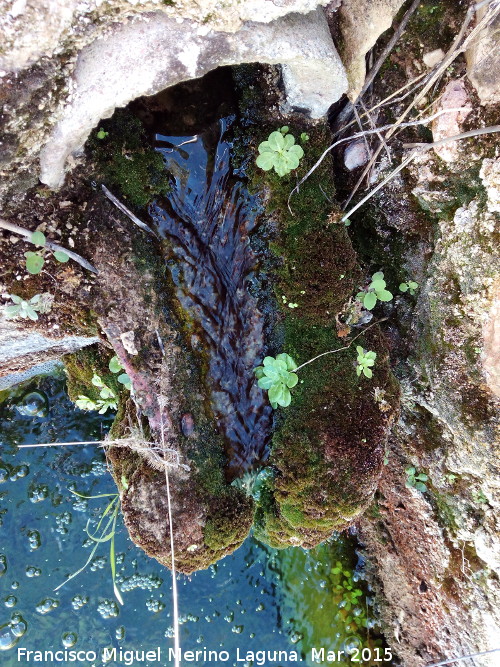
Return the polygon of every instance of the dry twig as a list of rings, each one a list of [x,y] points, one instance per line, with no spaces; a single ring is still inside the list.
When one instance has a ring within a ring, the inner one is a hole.
[[[76,253],[60,245],[49,240],[47,240],[45,244],[50,250],[63,252],[74,261],[93,273],[97,274],[98,272],[96,268],[85,259]],[[24,237],[26,241],[32,243],[31,238],[33,232],[17,225],[8,222],[0,218],[0,227]]]

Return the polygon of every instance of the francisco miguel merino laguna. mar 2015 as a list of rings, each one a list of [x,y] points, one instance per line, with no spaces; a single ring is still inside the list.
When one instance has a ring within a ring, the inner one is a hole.
[[[121,648],[104,648],[100,651],[88,650],[30,650],[18,646],[17,653],[18,662],[51,664],[90,663],[97,661],[100,657],[103,662],[116,661],[127,667],[143,663],[162,662],[162,647],[146,650],[125,650]],[[237,648],[234,657],[227,650],[211,650],[204,648],[193,650],[185,650],[179,649],[179,661],[186,663],[212,662],[216,664],[233,660],[237,662],[251,662],[260,667],[271,663],[296,662],[303,662],[302,658],[296,650],[258,650],[254,651]],[[349,652],[349,657],[352,662],[357,663],[368,659],[378,663],[388,662],[392,659],[391,650],[386,648],[382,654],[382,649],[377,648],[373,649],[369,648],[361,649],[356,648],[354,652]],[[322,664],[340,662],[347,657],[346,651],[341,650],[335,651],[324,647],[318,648],[310,648],[311,660]],[[175,661],[175,649],[169,648],[167,652],[169,661]],[[369,658],[365,654],[366,650],[370,653]]]

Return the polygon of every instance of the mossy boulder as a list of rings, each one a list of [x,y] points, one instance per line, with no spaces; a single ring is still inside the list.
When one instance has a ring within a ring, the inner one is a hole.
[[[271,261],[276,301],[281,309],[281,319],[277,327],[271,353],[284,352],[289,353],[299,365],[324,352],[338,350],[307,365],[298,372],[300,382],[294,390],[292,404],[278,414],[278,425],[273,437],[269,462],[275,475],[266,481],[256,512],[255,533],[257,538],[276,548],[298,545],[310,548],[322,542],[335,531],[345,528],[368,506],[377,486],[389,427],[398,405],[398,386],[391,373],[385,340],[378,325],[366,327],[353,328],[346,339],[337,324],[359,288],[365,282],[345,227],[325,195],[333,192],[329,163],[326,159],[288,202],[289,195],[294,185],[293,180],[253,170],[253,182],[263,182],[268,191],[267,211],[278,229],[272,247],[274,257]],[[330,140],[327,128],[318,126],[307,130],[310,137],[299,172],[304,173],[313,165]],[[356,344],[375,352],[377,356],[371,379],[356,374]],[[292,132],[297,136],[303,129],[290,123]],[[290,309],[288,302],[298,305]],[[383,395],[383,402],[375,399]]]

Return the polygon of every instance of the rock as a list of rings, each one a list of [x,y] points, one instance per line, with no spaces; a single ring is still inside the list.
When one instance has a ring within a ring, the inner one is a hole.
[[[62,356],[97,342],[97,337],[69,336],[55,338],[49,338],[33,330],[26,330],[22,324],[7,320],[0,316],[0,388],[6,388],[29,378],[38,373],[52,372],[55,364]]]
[[[466,52],[467,70],[467,76],[477,92],[482,104],[491,105],[500,102],[500,82],[498,74],[500,70],[500,16],[498,12],[493,21],[484,29]],[[483,17],[487,10],[486,6],[477,11],[477,22]]]
[[[344,0],[340,11],[341,53],[342,61],[346,68],[349,85],[348,95],[352,102],[358,97],[364,82],[366,73],[365,56],[374,45],[382,33],[390,27],[395,16],[404,0]]]
[[[480,176],[488,194],[487,209],[491,212],[500,212],[500,159],[485,159],[482,164],[480,172]]]
[[[460,80],[452,80],[446,86],[440,100],[437,112],[444,112],[434,120],[432,126],[433,138],[435,142],[445,138],[459,134],[461,131],[461,125],[470,113],[472,108],[468,94],[464,83]],[[459,156],[459,147],[456,142],[450,142],[434,149],[437,155],[443,160],[448,163],[456,161]]]
[[[445,56],[444,51],[440,48],[439,48],[432,51],[428,52],[423,55],[423,61],[427,68],[432,69],[436,65],[442,61]]]
[[[283,64],[283,76],[289,105],[309,112],[315,119],[325,114],[329,106],[345,92],[347,83],[343,67],[333,44],[325,18],[319,10],[305,16],[291,15],[267,24],[247,23],[235,35],[211,32],[201,37],[194,23],[187,21],[180,23],[158,12],[141,16],[123,24],[115,24],[106,36],[95,41],[80,52],[71,86],[72,91],[65,103],[58,122],[40,155],[42,182],[54,188],[62,184],[67,157],[83,146],[90,132],[101,119],[111,116],[115,108],[123,106],[139,96],[151,95],[182,81],[200,77],[219,66],[249,62]]]
[[[131,17],[156,11],[177,21],[188,21],[196,25],[201,35],[213,31],[236,33],[246,21],[268,23],[292,12],[302,14],[309,13],[321,5],[326,5],[329,0],[286,0],[279,2],[271,0],[247,0],[243,3],[233,0],[225,3],[222,10],[219,0],[178,0],[174,3],[165,3],[158,0],[143,0],[139,3],[128,0],[108,0],[103,8],[101,1],[80,2],[76,0],[50,0],[42,3],[23,0],[7,0],[3,3],[11,6],[6,12],[3,5],[0,20],[0,31],[3,49],[0,55],[0,69],[6,72],[17,71],[34,64],[42,57],[50,57],[64,50],[70,52],[80,48],[107,31],[113,23],[125,23]]]
[[[362,139],[357,141],[350,143],[345,150],[344,155],[344,164],[347,169],[351,171],[367,163],[370,158],[370,156],[365,143]]]

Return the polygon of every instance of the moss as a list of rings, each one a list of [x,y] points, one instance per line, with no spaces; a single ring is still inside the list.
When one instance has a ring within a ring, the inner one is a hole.
[[[111,119],[102,121],[102,129],[109,133],[103,138],[97,138],[101,128],[94,130],[87,144],[91,159],[95,164],[98,175],[109,187],[118,187],[124,199],[133,206],[143,208],[157,195],[164,193],[170,187],[162,156],[157,152],[147,147],[146,133],[140,120],[127,110],[119,108]]]
[[[68,394],[73,403],[77,400],[79,395],[84,395],[95,401],[99,398],[99,388],[92,384],[92,378],[94,374],[99,375],[105,384],[119,396],[124,387],[117,381],[117,374],[113,374],[109,370],[108,364],[113,354],[105,351],[99,345],[93,345],[82,349],[72,354],[66,355],[63,358],[68,380],[67,381]]]
[[[377,328],[372,328],[355,342],[378,353],[373,379],[359,378],[355,371],[355,346],[324,357],[298,371],[301,382],[294,390],[291,406],[279,413],[279,425],[273,437],[270,463],[275,470],[274,480],[270,480],[260,498],[255,517],[255,536],[275,548],[283,548],[293,544],[311,548],[346,526],[368,505],[375,489],[382,462],[386,433],[392,410],[383,414],[373,399],[373,389],[377,386],[386,391],[386,400],[394,407],[398,401],[398,388],[390,371],[384,339]],[[291,214],[286,203],[295,181],[252,169],[253,184],[264,183],[269,193],[266,209],[276,222],[277,230],[272,246],[275,259],[268,264],[273,268],[275,297],[282,310],[282,320],[274,339],[272,353],[286,351],[300,364],[323,352],[345,347],[345,340],[338,337],[335,319],[356,292],[362,275],[345,228],[336,222],[340,217],[323,193],[331,195],[333,188],[328,158],[300,188],[290,201]],[[330,140],[326,127],[295,127],[290,121],[291,131],[296,136],[306,129],[311,138],[300,169],[302,174],[312,166]],[[282,300],[282,295],[299,306],[292,311]]]

